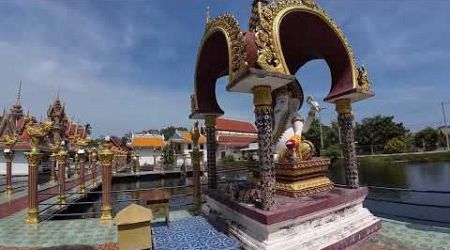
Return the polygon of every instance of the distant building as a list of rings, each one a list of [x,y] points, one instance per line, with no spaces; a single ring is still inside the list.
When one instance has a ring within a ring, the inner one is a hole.
[[[216,123],[216,139],[218,147],[216,151],[216,159],[223,159],[227,156],[231,156],[236,160],[243,160],[243,156],[241,150],[248,147],[250,143],[253,143],[257,141],[257,132],[256,128],[253,123],[249,122],[236,120],[232,119],[222,118],[217,118]]]
[[[148,134],[133,134],[131,141],[131,146],[134,151],[139,154],[139,159],[140,165],[155,165],[161,160],[161,156],[162,150],[165,145],[164,136],[159,134],[152,134],[146,133]]]
[[[21,86],[19,86],[19,90],[15,104],[11,106],[9,112],[3,111],[3,115],[0,118],[0,137],[18,135],[18,142],[14,145],[12,149],[15,153],[12,170],[13,175],[28,175],[28,165],[25,157],[25,153],[31,151],[32,147],[31,143],[31,139],[24,128],[25,122],[25,115],[23,111],[20,98]],[[66,114],[64,106],[61,102],[58,95],[54,102],[49,107],[47,111],[47,118],[53,122],[53,124],[49,136],[37,147],[44,152],[49,153],[50,149],[48,143],[60,142],[62,140],[67,140],[67,145],[70,151],[73,147],[77,137],[83,139],[88,135],[84,125],[71,121]],[[0,158],[0,174],[6,174],[6,160],[2,155]],[[43,168],[47,167],[48,163],[44,160],[41,164],[39,171],[43,171]],[[2,151],[7,147],[0,141],[0,150]]]
[[[177,165],[179,166],[184,163],[187,165],[191,165],[190,153],[193,149],[193,142],[189,131],[182,131],[176,130],[173,136],[169,139],[170,143],[174,146],[176,157],[177,155]],[[206,147],[206,137],[201,133],[199,140],[199,147],[203,157],[203,161],[206,161],[207,154]]]

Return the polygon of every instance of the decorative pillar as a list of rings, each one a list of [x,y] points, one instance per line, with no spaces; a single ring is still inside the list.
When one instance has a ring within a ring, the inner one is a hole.
[[[84,151],[84,149],[82,154],[80,151],[79,158],[79,165],[78,163],[80,178],[79,176],[80,182],[80,186],[79,190],[81,194],[85,194],[86,193],[85,180],[85,168],[86,156]]]
[[[74,157],[74,165],[75,169],[74,170],[74,174],[75,178],[78,178],[79,176],[79,156],[77,152]]]
[[[14,159],[14,150],[13,152],[10,148],[4,150],[4,156],[6,160],[6,193],[7,195],[11,195],[12,194],[14,189],[12,183],[12,163]]]
[[[358,171],[357,167],[356,156],[356,151],[354,141],[354,135],[353,126],[354,116],[351,109],[351,103],[349,99],[343,99],[336,102],[336,110],[338,113],[338,120],[342,135],[343,147],[345,161],[346,183],[347,187],[350,188],[355,189],[359,187]]]
[[[57,182],[56,173],[56,169],[57,159],[56,161],[57,152],[52,152],[52,154],[50,156],[50,182],[51,184],[55,184]]]
[[[59,194],[58,198],[58,202],[62,205],[66,203],[66,199],[67,197],[65,191],[66,193],[65,181],[66,183],[66,169],[67,165],[68,153],[63,149],[61,149],[56,156],[58,167],[58,190]]]
[[[102,207],[102,211],[101,220],[112,220],[111,209],[112,211],[111,204],[111,185],[112,175],[111,171],[114,154],[109,148],[110,147],[107,143],[100,152],[99,155],[99,159],[101,163],[102,167]]]
[[[255,124],[257,128],[258,136],[261,183],[261,191],[262,197],[261,206],[263,210],[272,211],[276,209],[276,196],[275,183],[276,181],[273,155],[272,132],[272,107],[271,86],[257,86],[252,89],[253,95],[253,100],[255,108]]]
[[[97,171],[97,154],[95,150],[94,149],[90,155],[91,163],[91,168],[92,182],[92,186],[94,186],[96,185]]]
[[[134,163],[135,165],[135,172],[140,172],[140,167],[139,154],[136,154],[136,162]]]
[[[193,170],[193,188],[194,188],[193,192],[194,210],[197,212],[199,212],[201,208],[201,194],[200,171],[200,163],[201,153],[199,149],[198,142],[200,135],[198,127],[198,122],[195,122],[194,126],[190,132],[193,143],[193,148],[191,157]]]
[[[213,116],[209,115],[211,116],[206,116],[205,121],[205,130],[207,142],[207,162],[208,184],[208,189],[215,189],[217,188],[217,184],[216,161],[216,139],[215,134],[216,116]]]
[[[38,196],[37,198],[38,191],[38,170],[43,154],[39,152],[36,148],[33,148],[31,152],[25,154],[28,162],[28,214],[26,219],[26,223],[31,224],[38,224],[39,220]]]

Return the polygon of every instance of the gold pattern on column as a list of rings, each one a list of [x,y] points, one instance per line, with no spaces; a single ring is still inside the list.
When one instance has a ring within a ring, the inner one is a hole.
[[[68,155],[67,151],[65,151],[62,147],[59,152],[56,154],[56,158],[58,166],[58,176],[59,174],[58,183],[59,194],[58,197],[58,202],[62,205],[66,203],[66,199],[67,197],[65,191],[65,185],[66,171]]]
[[[37,224],[39,221],[39,215],[38,200],[37,196],[38,192],[38,170],[43,154],[39,152],[38,146],[41,142],[42,138],[46,136],[50,130],[53,123],[49,121],[45,121],[41,123],[36,122],[34,118],[30,116],[26,116],[24,121],[25,123],[24,127],[27,133],[31,139],[32,148],[31,152],[25,154],[28,162],[28,214],[26,222],[30,224]]]
[[[103,144],[102,149],[99,154],[99,159],[101,163],[103,169],[102,174],[102,211],[101,220],[112,220],[112,216],[111,213],[112,209],[111,204],[111,167],[114,155],[114,153],[110,149],[109,141]]]
[[[9,196],[13,193],[14,188],[12,184],[12,165],[14,158],[14,152],[12,149],[17,142],[18,138],[17,133],[12,136],[6,135],[1,138],[1,140],[5,145],[6,147],[4,151],[4,156],[6,160],[6,195]]]
[[[272,103],[271,88],[270,86],[257,86],[252,89],[253,95],[253,103],[255,107],[255,108],[262,107],[262,108],[271,107]]]
[[[9,196],[13,193],[14,188],[12,184],[12,165],[14,158],[14,151],[13,151],[10,149],[6,150],[5,150],[4,154],[6,161],[6,169],[7,167],[6,176],[6,195]]]
[[[96,186],[97,170],[97,158],[98,158],[97,154],[96,149],[93,149],[91,153],[90,152],[91,166],[92,184],[93,187]]]
[[[28,163],[28,173],[29,171],[28,178],[28,214],[26,219],[26,223],[31,224],[37,224],[39,221],[39,212],[37,196],[38,192],[38,187],[37,183],[38,175],[38,170],[43,154],[38,152],[37,148],[33,148],[33,149],[30,153],[26,153],[25,155],[27,159]]]

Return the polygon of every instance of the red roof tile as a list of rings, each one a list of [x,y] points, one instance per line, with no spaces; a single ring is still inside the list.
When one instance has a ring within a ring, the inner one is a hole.
[[[219,131],[231,131],[235,132],[252,133],[257,133],[256,129],[253,123],[242,121],[223,118],[217,118],[216,121],[216,130]]]
[[[225,145],[229,147],[245,147],[249,144],[257,141],[257,138],[255,137],[250,137],[230,136],[218,136],[217,143],[220,145]]]

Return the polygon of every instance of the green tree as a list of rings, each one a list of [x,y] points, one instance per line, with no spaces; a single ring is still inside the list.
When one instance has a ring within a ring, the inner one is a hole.
[[[184,127],[179,127],[169,126],[171,127],[167,127],[160,130],[159,132],[164,135],[164,139],[167,140],[172,137],[175,133],[176,130],[183,131],[188,131],[188,129]]]
[[[162,151],[162,153],[163,163],[166,165],[171,165],[174,163],[175,157],[174,158],[175,152],[173,146],[170,144],[166,144],[168,145],[165,145]]]
[[[316,119],[315,118],[312,122],[308,132],[303,134],[303,137],[307,140],[311,141],[314,145],[316,149],[318,155],[321,155],[321,145],[324,149],[325,148],[332,144],[330,136],[331,132],[331,128],[322,124],[321,124],[320,120]],[[322,141],[323,141],[323,145],[322,146]],[[321,135],[322,133],[322,137],[321,139]]]
[[[439,131],[436,129],[429,127],[428,127],[424,129],[415,134],[415,143],[416,147],[423,148],[427,151],[433,150],[436,149],[439,135]]]
[[[393,121],[394,117],[392,116],[384,116],[379,115],[372,117],[363,119],[360,123],[356,123],[355,132],[355,138],[359,145],[366,146],[370,146],[370,151],[373,155],[375,145],[384,145],[390,140],[397,137],[405,137],[409,131],[404,127],[403,123],[397,123]]]

